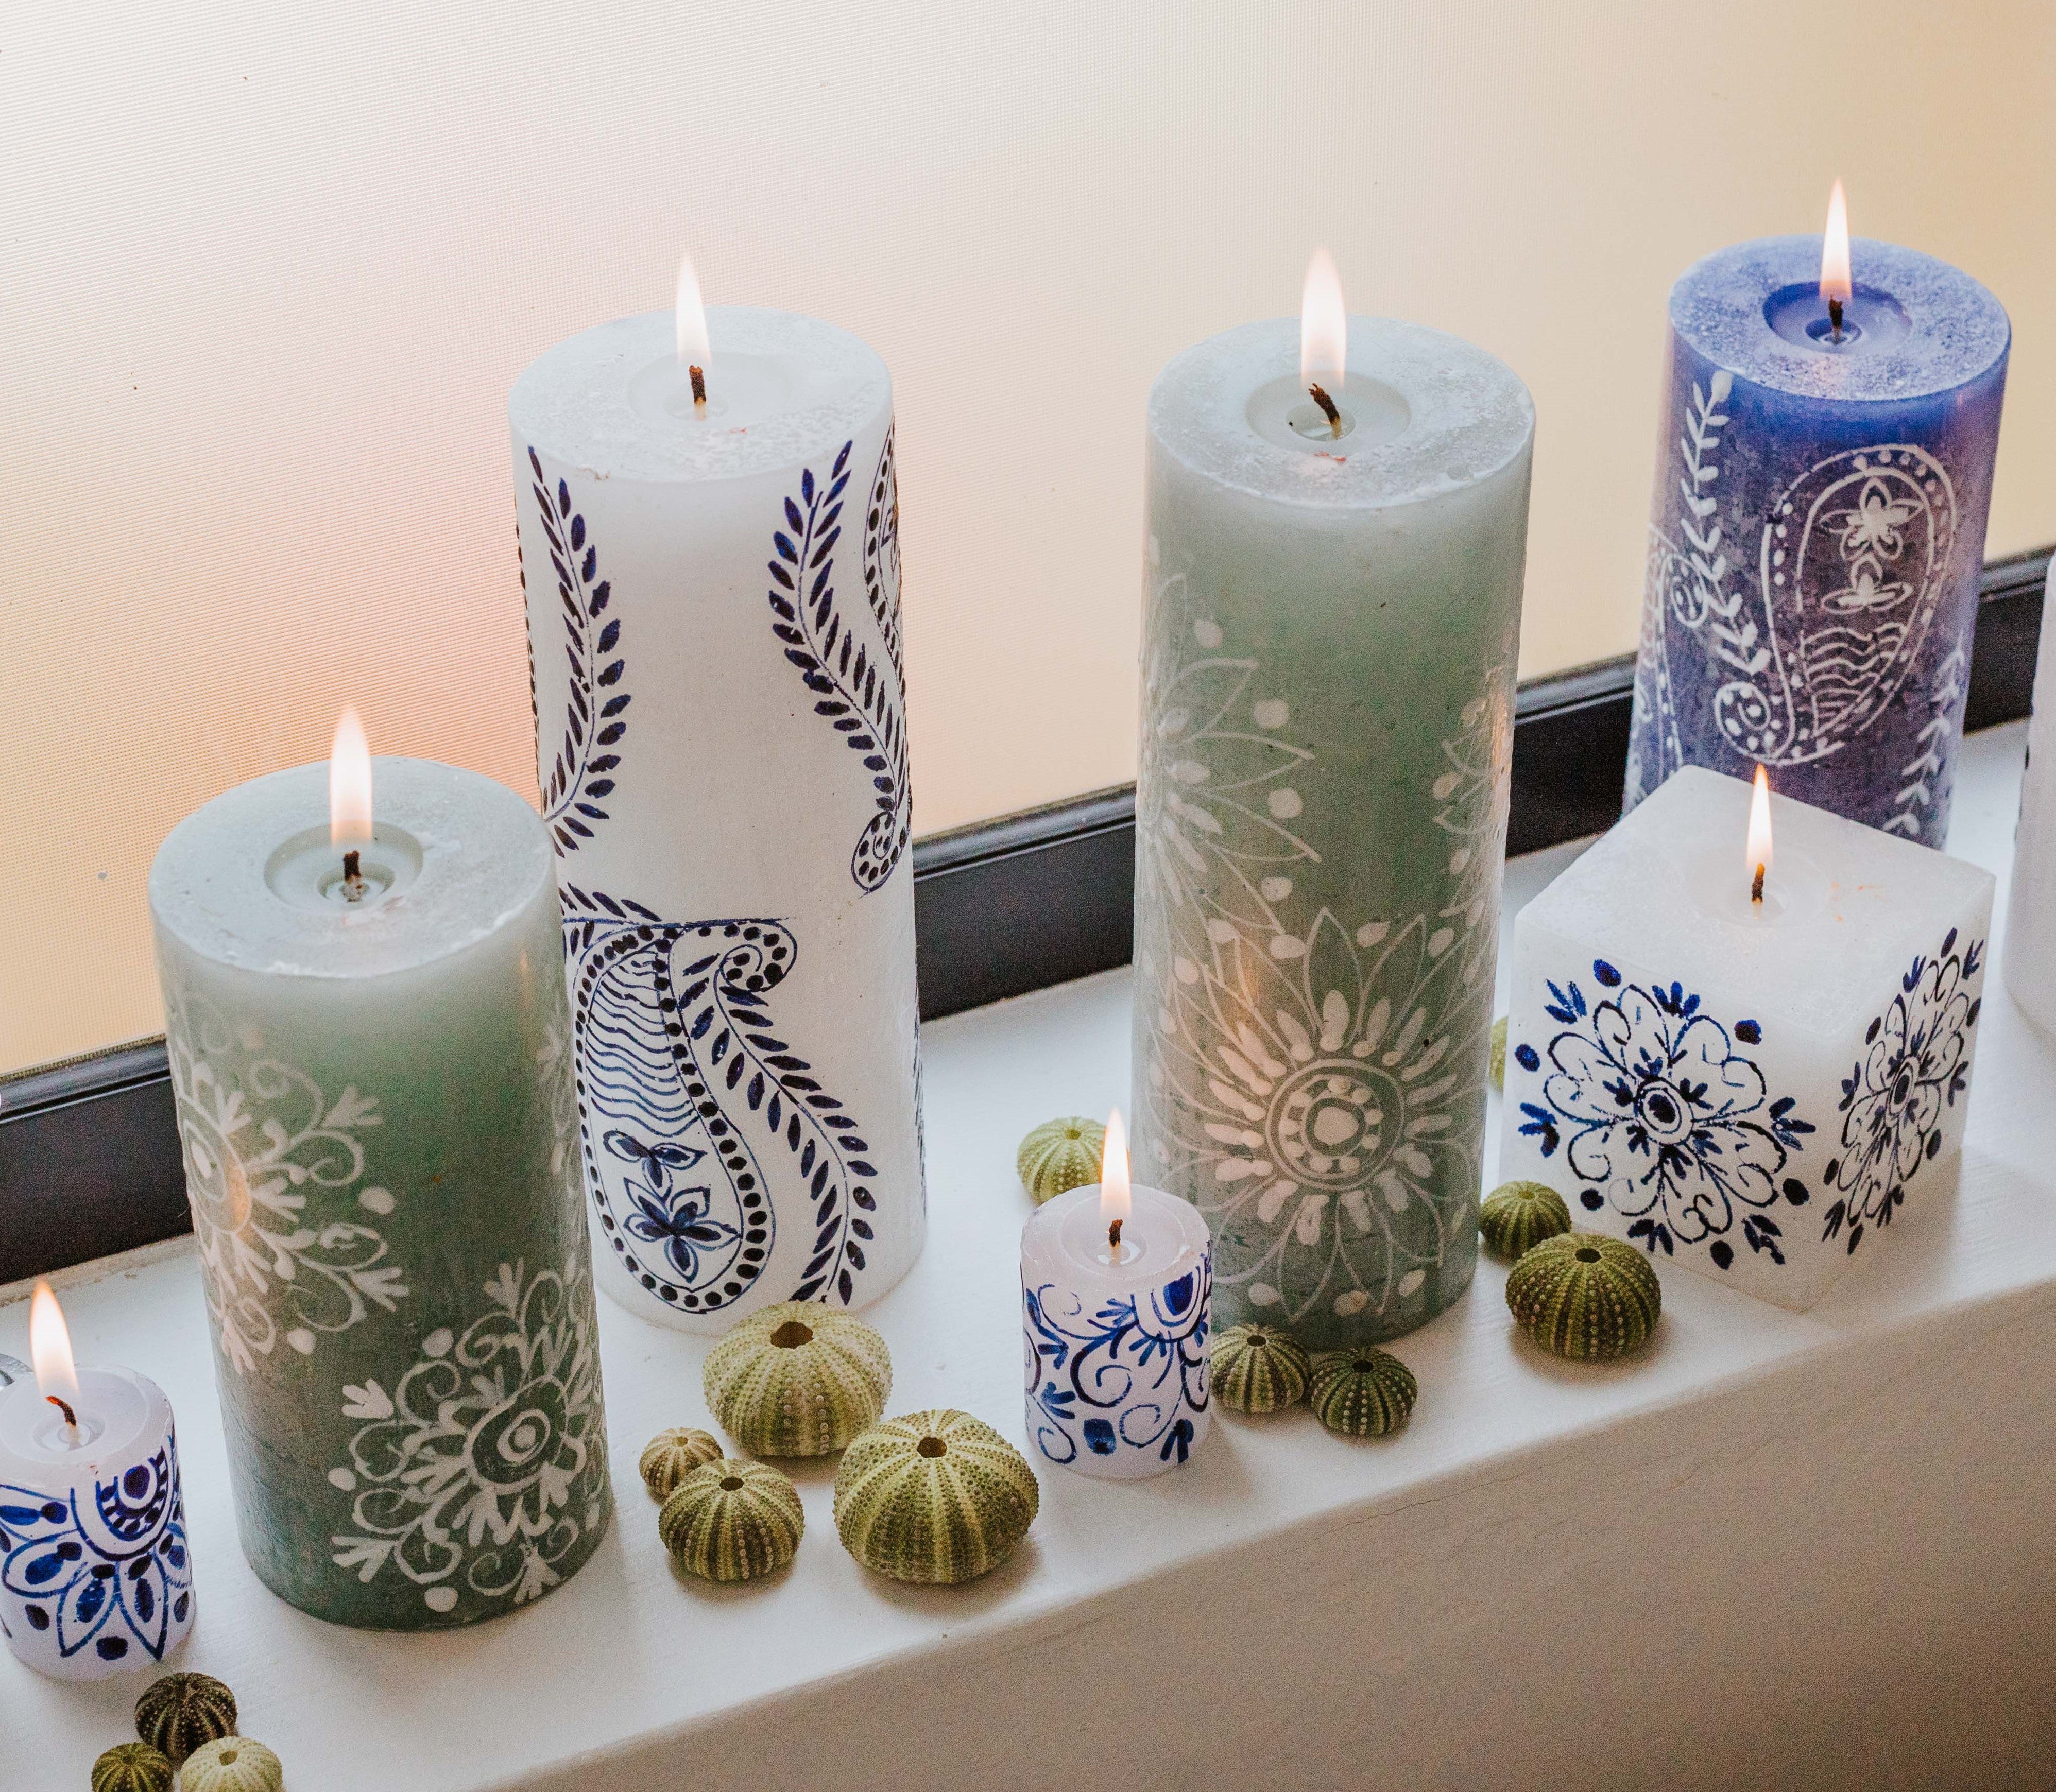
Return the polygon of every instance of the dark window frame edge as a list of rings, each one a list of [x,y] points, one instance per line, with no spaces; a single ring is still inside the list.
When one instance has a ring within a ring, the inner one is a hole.
[[[923,1017],[930,1020],[1126,964],[1131,954],[1136,791],[1131,783],[929,836],[915,842],[913,855]],[[190,1230],[168,1070],[162,1039],[129,1042],[0,1079],[0,1285],[173,1237]],[[1635,667],[1630,654],[1524,683],[1516,697],[1508,853],[1530,851],[1602,831],[1618,814]],[[2030,706],[2050,549],[1989,562],[1984,570],[1965,730],[1973,732],[2026,716]]]

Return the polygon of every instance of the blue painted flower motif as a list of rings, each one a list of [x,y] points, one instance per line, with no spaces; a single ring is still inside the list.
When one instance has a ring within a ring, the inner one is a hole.
[[[622,1129],[607,1131],[603,1141],[610,1154],[637,1164],[644,1172],[641,1178],[630,1174],[624,1189],[633,1210],[623,1219],[624,1229],[639,1241],[661,1245],[670,1267],[690,1285],[700,1279],[700,1253],[731,1247],[741,1237],[740,1228],[712,1215],[712,1195],[708,1186],[674,1188],[671,1176],[699,1162],[706,1155],[702,1151],[666,1142],[646,1144]]]
[[[1023,1290],[1027,1400],[1030,1432],[1042,1455],[1061,1466],[1075,1462],[1081,1452],[1105,1458],[1150,1451],[1162,1462],[1185,1461],[1196,1431],[1193,1417],[1206,1410],[1209,1399],[1208,1353],[1211,1257],[1144,1298],[1127,1296],[1089,1308],[1077,1294],[1049,1284]]]
[[[1766,1210],[1784,1196],[1798,1205],[1806,1198],[1802,1183],[1780,1180],[1789,1156],[1813,1127],[1795,1115],[1790,1097],[1771,1101],[1757,1064],[1734,1050],[1730,1032],[1679,985],[1626,985],[1615,997],[1591,1006],[1575,981],[1560,989],[1552,982],[1545,1011],[1566,1027],[1550,1043],[1543,1103],[1523,1102],[1523,1133],[1538,1139],[1543,1155],[1552,1155],[1568,1134],[1565,1162],[1587,1188],[1582,1198],[1591,1208],[1607,1201],[1635,1222],[1628,1230],[1651,1251],[1714,1240],[1710,1253],[1721,1268],[1732,1262],[1733,1248],[1723,1237],[1736,1226],[1737,1209]],[[1743,1214],[1742,1235],[1752,1249],[1782,1263],[1779,1227],[1762,1214]],[[1622,981],[1611,965],[1595,961],[1595,976],[1609,988]]]
[[[1833,1239],[1847,1227],[1847,1250],[1853,1253],[1869,1224],[1886,1225],[1904,1198],[1904,1185],[1922,1164],[1940,1153],[1942,1118],[1967,1087],[1970,1036],[1981,1011],[1981,999],[1971,1000],[1963,986],[1979,973],[1983,947],[1980,941],[1956,953],[1957,932],[1952,929],[1934,959],[1916,957],[1889,1008],[1866,1031],[1864,1054],[1842,1082],[1842,1156],[1828,1166],[1825,1180],[1844,1195],[1824,1215],[1823,1239]]]
[[[90,1647],[102,1661],[128,1659],[134,1647],[155,1661],[183,1635],[192,1616],[192,1589],[174,1438],[151,1458],[95,1488],[84,1500],[77,1491],[61,1497],[17,1486],[0,1485],[0,1588],[21,1602],[21,1616],[33,1632],[55,1632],[61,1657],[69,1659]]]

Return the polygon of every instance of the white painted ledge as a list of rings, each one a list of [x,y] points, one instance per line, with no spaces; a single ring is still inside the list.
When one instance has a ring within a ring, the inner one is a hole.
[[[1644,1357],[1599,1369],[1554,1363],[1512,1334],[1490,1261],[1458,1308],[1398,1346],[1422,1387],[1413,1424],[1396,1439],[1350,1445],[1326,1435],[1304,1409],[1260,1423],[1224,1419],[1187,1470],[1127,1486],[1042,1472],[1042,1514],[1014,1562],[959,1592],[896,1588],[866,1576],[835,1541],[827,1466],[800,1471],[809,1528],[797,1565],[771,1585],[725,1591],[682,1583],[668,1569],[634,1464],[642,1441],[663,1424],[708,1422],[698,1387],[703,1345],[602,1305],[603,1346],[620,1523],[575,1581],[527,1612],[469,1632],[417,1639],[351,1633],[303,1617],[261,1589],[237,1552],[197,1277],[191,1256],[73,1273],[66,1305],[85,1356],[145,1368],[170,1393],[180,1422],[200,1617],[181,1660],[234,1686],[247,1731],[279,1750],[296,1792],[548,1789],[1101,1787],[1960,1786],[2044,1784],[2056,1731],[2056,1552],[2048,1545],[2056,1386],[2056,1048],[2031,1030],[1990,978],[1967,1147],[1955,1182],[1918,1198],[1812,1313],[1793,1316],[1662,1265],[1666,1316]],[[933,1230],[923,1261],[872,1314],[893,1348],[896,1410],[955,1403],[1022,1439],[1013,1147],[1028,1126],[1056,1112],[1102,1112],[1127,1087],[1129,982],[1117,973],[933,1024],[925,1034]],[[0,1789],[79,1788],[95,1754],[124,1735],[141,1676],[79,1688],[45,1681],[0,1660]],[[2005,874],[2025,729],[1981,735],[1965,748],[1953,847]],[[1575,848],[1513,866],[1508,908],[1539,889]],[[23,1352],[26,1309],[0,1308],[0,1351]]]

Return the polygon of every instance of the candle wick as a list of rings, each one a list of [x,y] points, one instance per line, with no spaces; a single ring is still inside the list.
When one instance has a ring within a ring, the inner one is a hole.
[[[1308,389],[1311,395],[1328,421],[1333,439],[1340,439],[1342,434],[1342,419],[1338,408],[1332,398],[1318,382],[1311,382]]]
[[[1758,863],[1755,868],[1752,885],[1751,900],[1753,905],[1760,906],[1762,902],[1766,869],[1765,864]]]
[[[1115,1260],[1119,1261],[1123,1221],[1117,1218],[1110,1222],[1109,1228],[1109,1238],[1110,1251]]]
[[[79,1440],[77,1421],[75,1411],[72,1406],[57,1395],[45,1395],[48,1403],[57,1407],[63,1416],[71,1443],[76,1444]]]
[[[705,418],[706,407],[706,397],[704,371],[699,365],[690,365],[688,368],[695,417]]]
[[[343,858],[343,873],[342,890],[346,901],[354,903],[361,902],[367,893],[368,885],[362,874],[360,851],[354,849],[345,852]]]
[[[1831,341],[1838,345],[1842,341],[1844,326],[1844,302],[1841,298],[1830,295],[1828,303],[1831,327]]]

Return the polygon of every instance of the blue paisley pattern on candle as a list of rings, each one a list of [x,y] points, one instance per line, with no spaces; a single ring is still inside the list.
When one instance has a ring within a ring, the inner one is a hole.
[[[343,1417],[357,1423],[346,1462],[328,1470],[329,1482],[351,1498],[355,1533],[332,1536],[333,1561],[368,1583],[389,1569],[417,1585],[431,1612],[453,1614],[465,1599],[518,1605],[537,1598],[563,1579],[557,1565],[605,1527],[611,1507],[590,1276],[503,1264],[483,1290],[489,1304],[461,1333],[441,1328],[421,1339],[414,1360],[389,1391],[376,1380],[344,1388]]]
[[[84,1493],[53,1495],[30,1488],[0,1483],[0,1585],[10,1597],[5,1606],[34,1632],[53,1633],[60,1656],[69,1659],[90,1648],[102,1661],[158,1660],[184,1634],[192,1617],[193,1593],[174,1437],[151,1458]]]
[[[331,1096],[307,1073],[276,1058],[243,1054],[221,1011],[195,993],[182,989],[168,999],[167,1047],[198,1253],[220,1350],[237,1373],[249,1372],[282,1341],[297,1354],[312,1355],[322,1337],[350,1331],[376,1308],[389,1313],[409,1292],[405,1269],[386,1261],[389,1247],[371,1220],[393,1213],[397,1200],[392,1190],[366,1182],[366,1131],[382,1124],[377,1098],[349,1085]]]
[[[1563,1028],[1550,1040],[1540,1102],[1521,1101],[1522,1134],[1535,1139],[1544,1158],[1561,1147],[1588,1210],[1608,1204],[1632,1222],[1627,1231],[1651,1252],[1706,1244],[1710,1261],[1724,1270],[1734,1262],[1733,1233],[1775,1265],[1785,1265],[1784,1230],[1770,1210],[1806,1205],[1811,1192],[1787,1167],[1816,1127],[1797,1115],[1793,1097],[1771,1097],[1757,1063],[1734,1048],[1761,1044],[1762,1028],[1751,1019],[1723,1025],[1679,984],[1631,984],[1606,960],[1594,960],[1591,976],[1599,991],[1589,999],[1578,979],[1550,980],[1545,1013]],[[1520,1071],[1541,1073],[1542,1056],[1525,1042],[1514,1055]]]
[[[902,859],[911,833],[911,807],[900,627],[897,494],[892,434],[889,430],[866,498],[863,569],[869,638],[860,639],[859,613],[839,606],[833,582],[853,444],[845,442],[824,480],[803,468],[799,492],[785,499],[781,527],[773,530],[769,595],[773,633],[814,699],[813,710],[839,733],[870,775],[875,810],[852,852],[851,875],[867,893],[883,885]]]
[[[1194,1269],[1159,1288],[1088,1306],[1075,1291],[1047,1284],[1023,1291],[1026,1394],[1036,1447],[1050,1462],[1066,1466],[1085,1454],[1109,1457],[1125,1452],[1144,1451],[1164,1462],[1186,1461],[1195,1433],[1195,1420],[1208,1403],[1208,1312],[1212,1281],[1210,1256],[1204,1256]]]
[[[776,1028],[769,998],[797,961],[797,941],[782,923],[759,918],[670,923],[631,901],[563,886],[580,1082],[580,1131],[601,1235],[644,1289],[685,1312],[711,1312],[730,1305],[756,1285],[773,1253],[778,1214],[809,1215],[813,1241],[789,1299],[853,1301],[873,1234],[876,1172],[859,1125]]]
[[[582,841],[593,838],[593,824],[610,819],[602,803],[612,792],[621,756],[616,750],[627,732],[631,693],[619,688],[626,670],[619,618],[605,617],[611,599],[611,582],[599,578],[598,553],[582,514],[575,513],[567,482],[558,480],[554,496],[535,450],[528,449],[532,490],[562,606],[569,670],[563,732],[553,760],[541,778],[541,812],[559,855],[578,851]],[[533,639],[529,650],[532,709],[538,708]]]
[[[1905,1183],[1943,1148],[1943,1119],[1968,1087],[1971,1034],[1981,1012],[1982,998],[1968,992],[1983,968],[1983,941],[1973,941],[1959,952],[1957,931],[1952,929],[1934,957],[1916,957],[1889,1008],[1866,1029],[1864,1052],[1841,1084],[1841,1157],[1829,1165],[1824,1180],[1841,1196],[1824,1214],[1823,1241],[1843,1237],[1852,1253],[1869,1227],[1887,1225],[1904,1199]]]
[[[1857,783],[1878,784],[1875,797],[1828,805],[1915,839],[1939,835],[1938,811],[1968,671],[1965,642],[1939,641],[1923,674],[1938,614],[1951,595],[1960,508],[1948,468],[1924,447],[1892,442],[1829,454],[1806,465],[1769,499],[1757,542],[1755,589],[1743,570],[1752,547],[1722,517],[1722,493],[1746,503],[1722,456],[1742,440],[1731,432],[1732,375],[1718,369],[1703,385],[1691,381],[1679,426],[1676,488],[1664,521],[1652,524],[1627,793],[1630,807],[1687,762],[1746,775],[1750,764],[1794,768],[1837,760]],[[1900,748],[1884,748],[1896,763],[1866,772],[1856,744],[1881,718],[1896,716],[1909,680],[1921,688]],[[1797,794],[1825,801],[1811,786]]]
[[[1483,1066],[1497,918],[1495,863],[1506,817],[1504,768],[1512,740],[1509,669],[1488,665],[1421,803],[1421,823],[1447,837],[1441,898],[1417,914],[1372,917],[1305,911],[1295,894],[1295,868],[1320,862],[1319,818],[1308,815],[1296,780],[1315,755],[1291,739],[1290,699],[1266,678],[1259,660],[1229,653],[1219,622],[1191,613],[1184,574],[1164,575],[1152,541],[1152,604],[1173,609],[1174,620],[1153,620],[1149,637],[1163,645],[1145,669],[1142,807],[1138,815],[1138,910],[1166,918],[1169,964],[1151,975],[1164,999],[1137,1023],[1149,1033],[1149,1083],[1136,1095],[1151,1171],[1161,1185],[1188,1194],[1208,1218],[1223,1310],[1291,1325],[1319,1314],[1391,1335],[1448,1258],[1467,1277],[1478,1174]]]

